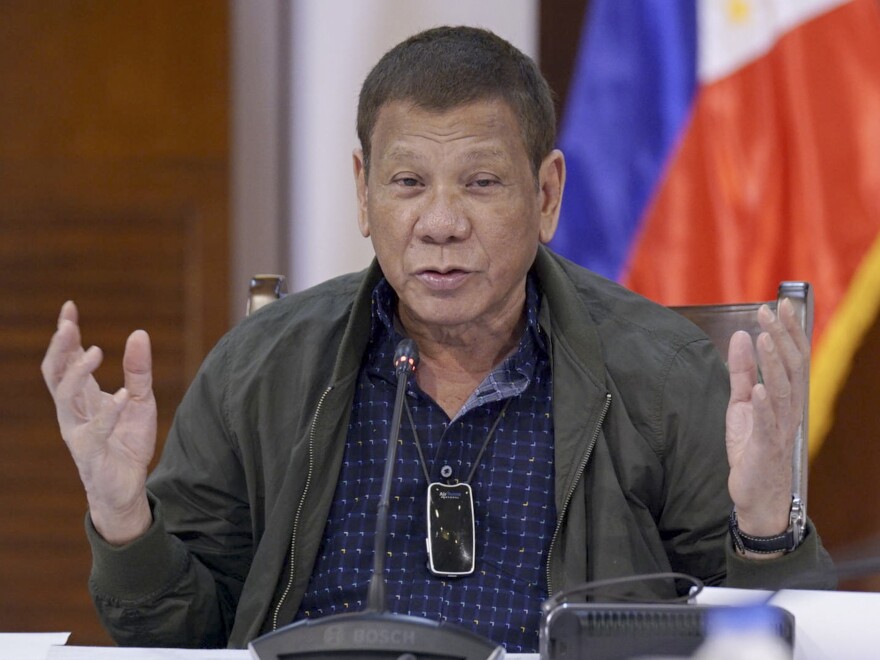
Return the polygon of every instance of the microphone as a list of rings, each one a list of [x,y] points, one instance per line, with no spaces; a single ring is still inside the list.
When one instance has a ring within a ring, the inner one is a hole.
[[[377,513],[376,532],[374,540],[374,564],[367,599],[367,611],[383,612],[386,605],[385,592],[384,563],[386,552],[388,511],[390,504],[390,495],[393,479],[393,469],[396,459],[396,454],[407,383],[409,375],[415,372],[419,358],[417,346],[413,340],[406,338],[401,340],[396,348],[393,360],[397,381],[395,401],[392,415],[391,434],[389,439],[380,497]]]
[[[408,379],[417,367],[419,356],[415,341],[404,338],[397,346],[393,360],[397,380],[396,393],[377,517],[374,544],[374,565],[368,589],[366,609],[362,612],[331,615],[320,619],[306,619],[290,624],[251,641],[247,647],[255,660],[341,660],[368,656],[375,660],[412,660],[441,657],[445,660],[501,660],[504,656],[504,648],[472,632],[449,624],[407,615],[392,614],[386,610],[384,567],[386,552],[388,513],[400,427]]]

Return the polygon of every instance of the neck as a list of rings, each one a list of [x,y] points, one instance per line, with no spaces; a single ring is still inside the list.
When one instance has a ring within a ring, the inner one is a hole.
[[[421,358],[416,377],[421,389],[435,400],[444,410],[450,418],[454,417],[471,394],[494,368],[513,352],[517,346],[525,325],[524,294],[518,305],[512,306],[509,312],[488,324],[469,324],[454,328],[430,326],[409,322],[404,313],[401,314],[401,322],[408,336],[417,342]]]

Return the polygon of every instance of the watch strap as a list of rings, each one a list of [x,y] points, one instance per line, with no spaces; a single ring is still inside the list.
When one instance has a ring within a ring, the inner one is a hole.
[[[735,509],[732,510],[729,519],[729,528],[734,547],[740,554],[745,554],[746,551],[758,554],[773,554],[781,552],[790,552],[797,548],[803,537],[805,526],[805,516],[803,512],[803,507],[799,498],[793,498],[789,516],[789,525],[785,531],[777,535],[765,537],[760,537],[747,534],[739,529]]]

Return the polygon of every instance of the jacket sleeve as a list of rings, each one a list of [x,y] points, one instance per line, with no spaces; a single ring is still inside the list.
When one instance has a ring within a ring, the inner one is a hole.
[[[753,560],[740,556],[734,551],[732,542],[726,543],[727,565],[727,575],[726,586],[742,588],[777,589],[789,588],[832,589],[837,588],[837,580],[832,561],[812,523],[808,521],[804,538],[797,549],[778,558],[767,560]]]
[[[225,362],[226,345],[222,340],[204,363],[177,412],[160,461],[148,480],[148,493],[155,521],[145,535],[124,547],[112,547],[101,539],[87,518],[87,533],[92,547],[93,561],[89,587],[103,624],[120,645],[186,647],[226,647],[239,597],[253,556],[253,537],[246,482],[225,409],[225,391],[228,385]]]
[[[724,545],[727,535],[727,519],[732,506],[727,487],[729,469],[725,444],[725,413],[729,395],[727,370],[709,340],[697,340],[688,343],[672,357],[656,402],[657,446],[661,447],[664,479],[663,504],[657,524],[672,569],[697,577],[711,585],[722,584],[726,574]]]
[[[672,568],[701,578],[706,584],[743,588],[773,589],[790,587],[833,588],[836,584],[831,560],[812,524],[808,524],[804,540],[796,550],[776,559],[755,560],[739,556],[733,549],[727,522],[732,506],[727,485],[729,468],[724,437],[726,411],[729,398],[728,370],[708,343],[698,340],[678,353],[670,369],[663,403],[665,431],[668,435],[667,452],[664,458],[666,479],[665,502],[659,525]]]
[[[88,515],[86,522],[87,535],[92,548],[93,560],[89,588],[102,622],[115,641],[122,646],[225,647],[222,620],[210,572],[193,557],[181,541],[165,531],[161,505],[154,498],[149,497],[155,520],[146,534],[126,546],[116,547],[107,544],[94,528]]]

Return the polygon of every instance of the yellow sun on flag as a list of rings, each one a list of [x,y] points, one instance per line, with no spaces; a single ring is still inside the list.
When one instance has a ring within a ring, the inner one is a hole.
[[[749,19],[752,11],[751,3],[747,0],[727,0],[727,14],[731,21],[735,23],[744,23]]]

